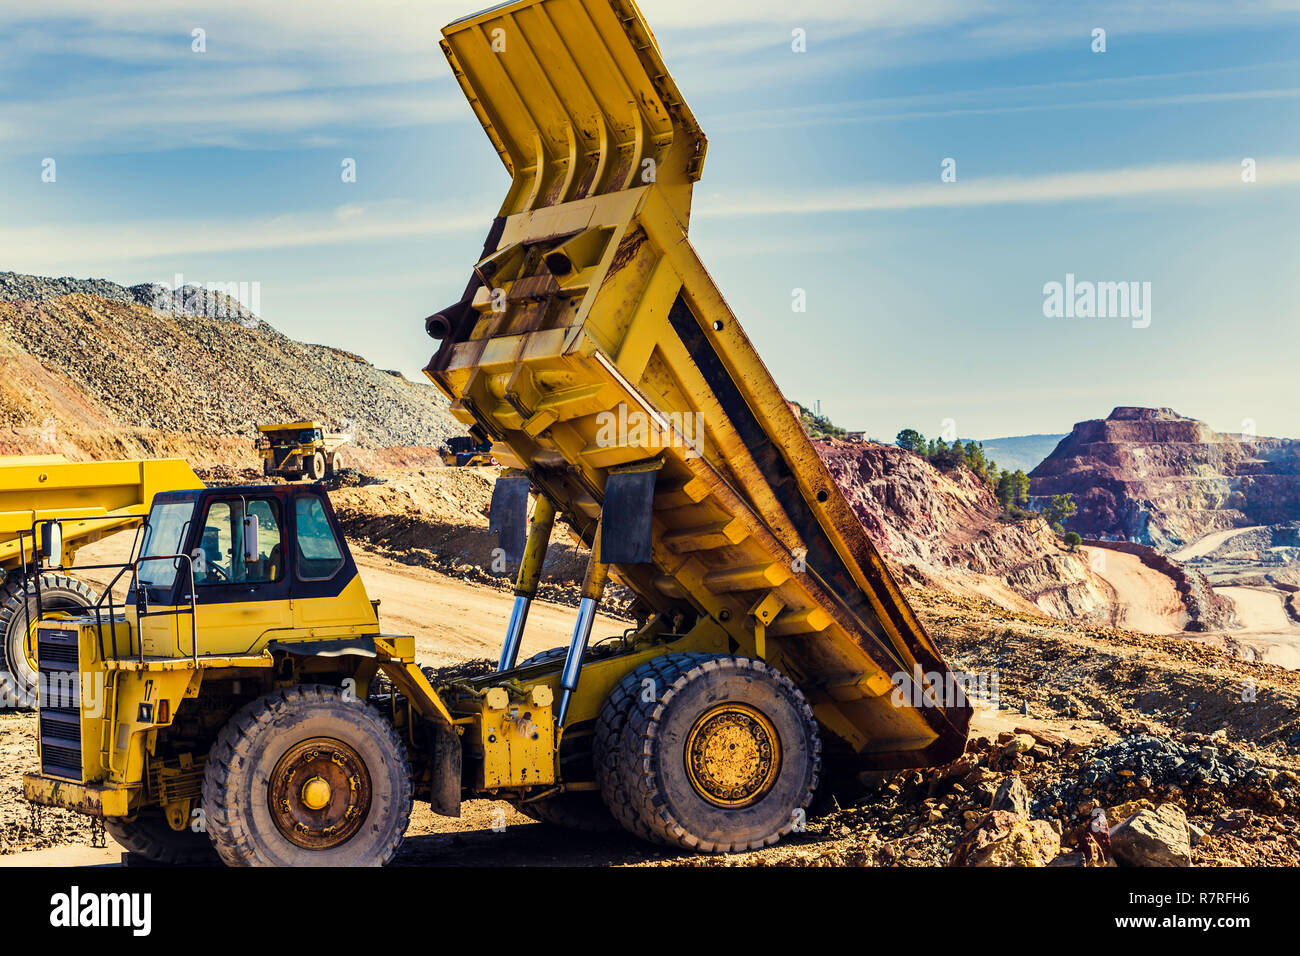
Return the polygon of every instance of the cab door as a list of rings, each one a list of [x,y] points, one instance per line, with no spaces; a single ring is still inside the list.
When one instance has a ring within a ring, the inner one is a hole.
[[[197,620],[202,654],[243,653],[256,648],[273,632],[292,626],[287,570],[284,502],[275,494],[233,494],[212,496],[203,502],[193,541],[198,558],[195,563],[195,587]],[[184,621],[180,619],[178,639],[183,651],[189,650]],[[246,534],[252,547],[245,548]]]
[[[291,591],[293,626],[298,629],[309,630],[319,636],[330,634],[344,636],[361,631],[374,633],[378,617],[368,598],[352,557],[327,497],[313,489],[303,489],[295,494],[290,505],[292,516],[290,527],[291,544],[289,550],[292,567]]]

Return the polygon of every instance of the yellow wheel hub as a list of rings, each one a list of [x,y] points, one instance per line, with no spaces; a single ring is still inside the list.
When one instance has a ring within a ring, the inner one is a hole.
[[[280,759],[270,776],[267,798],[273,822],[282,835],[296,845],[309,849],[328,849],[342,845],[359,831],[368,815],[372,797],[372,782],[363,758],[351,745],[337,739],[319,737],[305,740],[291,747]]]
[[[330,804],[331,798],[331,788],[328,782],[318,776],[313,776],[303,784],[302,802],[306,808],[316,811],[322,810]]]
[[[687,737],[685,755],[688,774],[693,786],[703,798],[717,806],[732,808],[749,806],[761,800],[771,788],[779,773],[781,758],[780,738],[770,720],[758,710],[746,704],[726,703],[709,709],[698,719]]]

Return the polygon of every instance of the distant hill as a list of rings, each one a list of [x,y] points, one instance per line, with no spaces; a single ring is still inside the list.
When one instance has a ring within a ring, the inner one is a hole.
[[[1042,500],[1054,494],[1073,493],[1079,511],[1065,526],[1088,537],[1124,538],[1171,551],[1213,532],[1259,525],[1286,524],[1300,519],[1300,441],[1219,433],[1198,420],[1187,418],[1167,408],[1118,407],[1105,419],[1083,421],[1031,475],[1031,500]]]
[[[349,424],[359,448],[437,447],[464,428],[450,416],[445,399],[431,384],[412,382],[342,350],[294,341],[224,295],[189,286],[178,296],[152,284],[127,288],[102,280],[51,279],[0,272],[0,453],[78,452],[98,457],[140,454],[186,454],[192,461],[203,458],[204,436],[251,439],[257,422],[318,419],[335,428]]]
[[[1000,469],[1014,471],[1018,469],[1022,470],[1027,474],[1052,453],[1066,434],[1036,434],[1031,435],[986,439],[981,440],[986,458],[995,461]]]

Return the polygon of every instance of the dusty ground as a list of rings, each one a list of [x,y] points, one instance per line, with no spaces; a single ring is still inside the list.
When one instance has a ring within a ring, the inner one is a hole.
[[[1165,634],[1182,632],[1187,616],[1183,601],[1171,578],[1144,564],[1138,556],[1109,549],[1082,548],[1089,557],[1090,567],[1112,588],[1114,613],[1111,624],[1148,633]]]
[[[977,711],[971,752],[957,769],[906,774],[819,796],[805,830],[776,847],[748,854],[700,857],[648,847],[618,832],[596,836],[553,830],[495,801],[470,801],[459,820],[435,816],[423,805],[417,807],[399,865],[943,865],[973,816],[983,815],[983,791],[1013,772],[1021,773],[1035,801],[1035,815],[1056,820],[1067,835],[1094,803],[1107,807],[1136,796],[1181,803],[1208,835],[1196,848],[1197,863],[1296,864],[1300,859],[1293,774],[1300,769],[1300,673],[1240,657],[1235,648],[1173,634],[1146,634],[1007,610],[988,601],[917,588],[908,595],[955,669],[991,677],[998,701]],[[421,564],[410,549],[357,550],[358,565],[388,629],[414,633],[423,662],[436,665],[497,654],[511,599],[501,580],[451,575]],[[35,820],[21,797],[20,773],[35,767],[35,718],[29,714],[0,714],[0,854],[10,854],[8,863],[98,863],[113,851],[91,847],[94,835],[83,817],[44,810]],[[1148,745],[1170,748],[1228,781],[1204,784],[1154,771],[1125,769]],[[566,606],[538,604],[531,616],[525,654],[566,643],[574,612]],[[430,481],[473,482],[467,477],[433,478],[426,473],[384,489],[394,497],[379,516],[398,516],[408,495],[427,492]],[[1027,730],[1050,741],[1008,767],[997,737]],[[462,500],[449,488],[443,521],[479,527],[474,494]],[[1123,620],[1167,624],[1173,611],[1163,595]],[[122,554],[124,542],[110,540],[82,553],[86,560],[106,561]],[[1126,563],[1107,561],[1119,594],[1134,592]],[[364,497],[348,492],[342,503],[364,513]],[[597,630],[616,634],[625,623],[606,617]],[[1250,811],[1227,825],[1219,819],[1232,811]]]

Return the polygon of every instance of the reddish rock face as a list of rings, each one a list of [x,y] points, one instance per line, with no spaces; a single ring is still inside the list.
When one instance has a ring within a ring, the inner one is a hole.
[[[1079,511],[1067,527],[1085,536],[1127,539],[1170,549],[1215,531],[1258,524],[1273,524],[1300,518],[1300,441],[1218,433],[1199,421],[1183,417],[1169,409],[1119,407],[1106,419],[1081,422],[1031,474],[1031,494],[1041,502],[1056,494],[1073,493]]]
[[[875,545],[894,569],[906,579],[960,593],[977,594],[1014,610],[1037,610],[1059,618],[1109,619],[1109,592],[1079,555],[1064,550],[1040,517],[1016,523],[1002,522],[1000,507],[990,487],[964,467],[942,472],[920,456],[895,446],[830,440],[816,442],[815,446]]]

